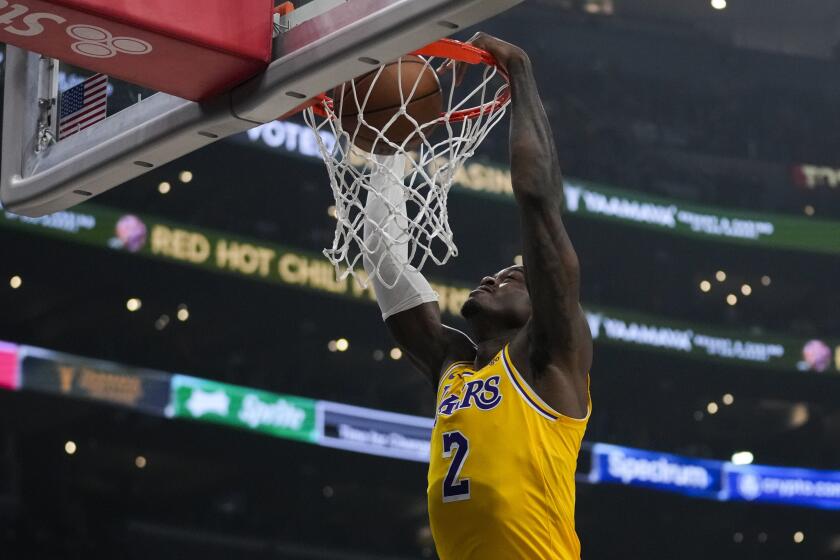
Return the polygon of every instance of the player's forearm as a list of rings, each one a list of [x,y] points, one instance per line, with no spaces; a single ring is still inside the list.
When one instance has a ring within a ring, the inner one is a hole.
[[[536,202],[542,205],[548,204],[559,208],[563,207],[562,177],[551,128],[539,94],[531,63],[527,58],[513,60],[508,66],[512,91],[512,102],[510,136],[511,169],[514,195],[520,203],[529,202]]]
[[[569,320],[579,301],[579,265],[577,257],[564,226],[561,213],[564,203],[561,172],[550,125],[539,96],[530,61],[517,59],[508,65],[511,80],[513,104],[510,137],[511,164],[513,188],[518,204],[522,231],[523,252],[528,273],[528,284],[534,310],[532,320],[533,334],[552,341],[552,349],[565,351],[571,342]]]
[[[382,158],[383,166],[371,177],[371,189],[367,194],[363,235],[366,252],[363,259],[363,264],[373,286],[384,319],[401,312],[431,302],[437,301],[438,297],[421,273],[409,264],[408,240],[405,231],[407,226],[406,203],[402,185],[399,178],[405,163],[400,155],[393,158]]]

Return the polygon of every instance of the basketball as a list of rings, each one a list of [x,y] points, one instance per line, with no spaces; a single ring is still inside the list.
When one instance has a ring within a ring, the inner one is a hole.
[[[393,154],[396,150],[381,139],[376,143],[378,129],[388,141],[414,149],[423,141],[418,131],[421,127],[424,135],[429,136],[438,123],[431,124],[441,115],[443,102],[441,87],[434,69],[420,56],[408,55],[383,67],[381,72],[373,71],[334,89],[335,113],[340,116],[342,128],[352,136],[354,145],[365,151],[380,154]],[[405,106],[405,111],[388,126],[388,122]]]

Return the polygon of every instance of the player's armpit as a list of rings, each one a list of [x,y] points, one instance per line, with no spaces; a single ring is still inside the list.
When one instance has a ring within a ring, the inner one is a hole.
[[[395,314],[386,319],[386,324],[395,340],[405,352],[412,364],[436,386],[441,370],[450,362],[460,360],[472,360],[474,356],[474,345],[465,334],[442,324],[438,302],[429,302]]]

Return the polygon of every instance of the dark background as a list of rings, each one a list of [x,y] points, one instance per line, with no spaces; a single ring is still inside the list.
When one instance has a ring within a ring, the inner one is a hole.
[[[793,185],[791,167],[802,162],[840,167],[839,60],[840,7],[829,0],[791,2],[733,1],[721,12],[703,1],[533,0],[480,27],[524,48],[533,60],[565,174],[685,202],[798,216],[810,205],[815,219],[840,220],[840,188],[805,189]],[[324,449],[213,426],[152,418],[102,405],[23,393],[0,392],[0,558],[434,558],[425,505],[425,465]],[[188,374],[279,392],[414,414],[433,415],[433,390],[404,360],[387,359],[390,341],[375,306],[4,230],[0,234],[0,339],[136,366]],[[734,451],[749,449],[760,464],[840,469],[840,377],[684,360],[626,348],[597,345],[592,375],[594,410],[586,439],[728,461]],[[840,338],[840,263],[836,257],[752,248],[681,238],[570,216],[566,222],[582,263],[583,301],[756,334],[772,332],[803,338]],[[332,202],[322,163],[274,153],[228,139],[145,175],[96,199],[96,204],[260,239],[316,253],[332,241],[334,222],[325,211]],[[634,489],[578,485],[577,522],[585,559],[834,558],[840,556],[838,514],[806,509],[708,502]],[[510,263],[520,251],[517,214],[510,204],[455,191],[450,198],[450,219],[462,256],[433,274],[454,283],[472,283]],[[725,269],[731,291],[748,281],[755,293],[729,307],[721,290],[703,295],[697,283]],[[502,165],[508,161],[505,124],[485,141],[480,157]],[[191,319],[156,329],[155,321],[187,303]],[[111,100],[114,110],[141,90],[120,84]],[[710,417],[705,404],[733,393],[735,403]],[[348,352],[328,352],[328,340],[348,337]],[[142,298],[141,311],[126,312],[127,297]],[[10,289],[7,279],[18,273],[25,281],[19,290]],[[176,180],[184,168],[195,174],[188,185]],[[71,438],[80,450],[70,457],[62,449]],[[150,464],[137,470],[133,458],[142,452]],[[170,194],[157,192],[163,180],[173,183]],[[804,531],[805,543],[793,543],[794,531]],[[774,280],[767,288],[758,283],[763,274]]]

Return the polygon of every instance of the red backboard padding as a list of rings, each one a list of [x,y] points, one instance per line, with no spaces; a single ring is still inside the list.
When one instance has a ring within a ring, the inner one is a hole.
[[[271,54],[273,0],[16,0],[15,5],[0,0],[0,26],[0,41],[147,87],[192,100],[202,100],[222,92],[265,69]]]

